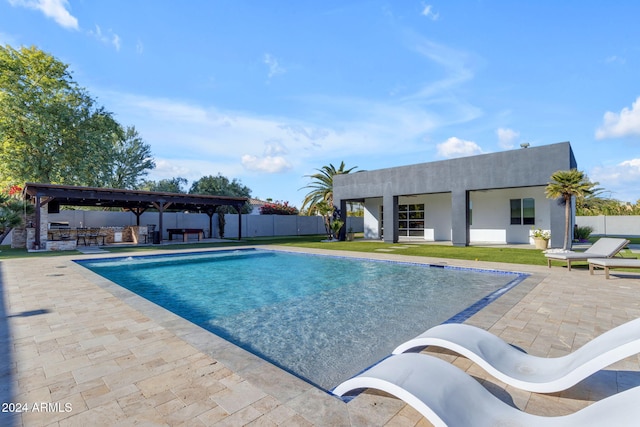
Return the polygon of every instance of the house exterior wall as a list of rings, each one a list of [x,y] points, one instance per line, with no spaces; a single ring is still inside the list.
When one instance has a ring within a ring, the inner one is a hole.
[[[334,200],[338,206],[349,200],[367,200],[373,198],[381,198],[384,208],[385,226],[384,239],[388,242],[396,242],[398,237],[397,227],[387,223],[392,218],[397,224],[397,213],[398,197],[411,195],[445,193],[450,193],[452,241],[454,245],[467,245],[470,241],[470,229],[468,225],[468,206],[470,194],[472,191],[546,186],[552,174],[557,171],[578,168],[569,142],[563,142],[544,146],[534,147],[448,160],[340,175],[336,175],[333,182]],[[564,209],[556,203],[549,203],[549,228],[552,234],[552,245],[561,245],[564,228]]]
[[[402,237],[402,240],[446,241],[451,241],[451,193],[443,193],[441,194],[421,194],[409,197],[405,196],[398,197],[398,205],[413,204],[424,204],[425,213],[424,224],[424,236],[418,237]],[[364,220],[365,238],[374,238],[379,239],[378,229],[379,211],[383,202],[382,198],[367,199],[366,207],[368,211],[375,212],[375,215],[365,213]],[[369,234],[374,237],[368,237],[368,230],[375,231]]]
[[[527,187],[521,188],[479,191],[470,191],[470,197],[473,213],[470,228],[470,243],[533,243],[531,236],[532,228],[550,231],[550,203],[556,202],[546,198],[543,187]],[[535,202],[535,224],[510,225],[510,199],[534,198]]]
[[[381,198],[370,198],[365,201],[364,208],[363,223],[364,221],[364,239],[380,239],[381,237],[379,233],[380,207],[382,204],[383,199]]]
[[[452,202],[450,193],[443,193],[439,194],[434,194],[426,195],[425,200],[425,227],[429,233],[432,241],[450,241],[452,238],[452,225],[451,221],[452,215]],[[425,233],[425,241],[426,237],[427,233]]]

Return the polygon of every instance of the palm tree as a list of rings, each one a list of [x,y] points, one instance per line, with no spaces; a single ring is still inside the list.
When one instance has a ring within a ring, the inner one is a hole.
[[[331,207],[333,207],[333,175],[346,174],[357,168],[357,166],[347,169],[346,168],[343,160],[337,170],[332,163],[327,166],[324,166],[320,169],[316,169],[319,173],[311,175],[305,175],[313,180],[313,182],[302,188],[309,188],[311,190],[306,196],[302,204],[301,211],[305,209],[308,205],[307,214],[312,214],[316,212],[319,203],[325,202]]]
[[[576,169],[570,170],[561,170],[556,172],[551,175],[551,180],[546,187],[545,192],[547,198],[561,198],[565,206],[565,232],[563,249],[568,250],[570,247],[570,225],[571,203],[572,197],[580,199],[593,193],[593,187],[599,183],[590,182],[585,173]]]

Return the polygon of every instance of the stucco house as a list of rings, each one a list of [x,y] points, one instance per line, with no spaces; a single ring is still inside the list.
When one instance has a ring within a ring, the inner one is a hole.
[[[578,167],[569,141],[543,146],[531,147],[488,154],[333,176],[334,202],[344,214],[349,200],[364,203],[364,231],[366,239],[382,239],[386,242],[395,242],[408,240],[451,241],[453,245],[462,246],[477,243],[530,243],[533,228],[551,232],[551,247],[562,246],[564,233],[564,206],[556,200],[546,199],[545,188],[554,172]]]

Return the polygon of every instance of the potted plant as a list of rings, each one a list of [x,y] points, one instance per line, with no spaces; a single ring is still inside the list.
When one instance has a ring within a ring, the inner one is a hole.
[[[353,227],[349,227],[347,231],[346,240],[349,241],[353,241],[354,239],[354,234],[355,234],[352,228]]]
[[[531,235],[533,238],[536,249],[540,249],[544,250],[548,248],[548,243],[550,239],[550,234],[548,231],[544,231],[540,229],[534,229]]]

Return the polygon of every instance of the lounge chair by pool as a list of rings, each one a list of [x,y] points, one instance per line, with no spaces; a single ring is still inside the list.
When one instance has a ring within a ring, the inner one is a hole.
[[[494,377],[510,385],[528,391],[546,393],[564,390],[574,385],[596,372],[626,357],[640,353],[640,319],[635,319],[604,333],[568,355],[552,358],[538,357],[522,352],[486,330],[465,324],[444,324],[432,328],[417,337],[402,344],[394,350],[392,354],[400,354],[417,347],[434,346],[445,348],[461,354],[477,364]]]
[[[640,417],[640,387],[632,388],[599,401],[573,414],[557,417],[547,417],[534,415],[523,412],[500,400],[473,378],[456,367],[440,359],[422,354],[407,353],[391,356],[359,375],[344,382],[334,389],[332,393],[341,396],[357,389],[372,388],[384,391],[393,395],[409,404],[436,426],[451,427],[525,426],[614,426],[619,427],[636,426]]]
[[[640,268],[640,260],[631,258],[616,258],[594,259],[589,258],[587,261],[589,264],[589,268],[590,274],[594,275],[594,267],[599,267],[605,269],[605,275],[606,279],[610,278],[609,270],[612,268],[626,268],[630,269],[635,268]]]
[[[549,252],[545,253],[549,268],[551,268],[551,260],[567,261],[568,270],[571,271],[571,261],[585,261],[590,258],[610,258],[614,256],[627,245],[631,241],[620,238],[605,238],[604,237],[596,241],[593,245],[583,252]]]

